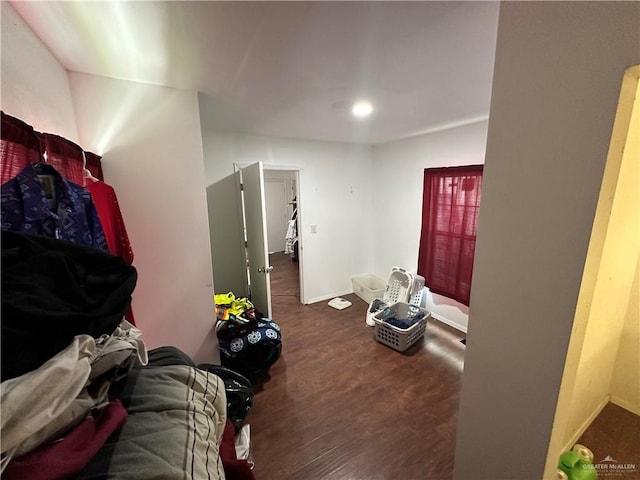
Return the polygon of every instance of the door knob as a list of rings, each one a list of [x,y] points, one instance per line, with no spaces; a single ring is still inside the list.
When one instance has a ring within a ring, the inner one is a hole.
[[[258,268],[258,272],[263,273],[268,273],[272,272],[274,268],[273,266],[268,266],[270,267],[262,267]]]

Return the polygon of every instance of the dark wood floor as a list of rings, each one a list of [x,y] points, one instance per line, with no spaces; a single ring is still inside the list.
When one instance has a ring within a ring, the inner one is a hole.
[[[251,425],[251,440],[257,480],[405,480],[448,479],[452,477],[456,424],[464,354],[463,334],[436,321],[429,322],[424,339],[403,354],[374,341],[372,328],[366,327],[364,321],[367,305],[355,295],[346,296],[354,305],[342,311],[333,309],[325,302],[300,306],[297,265],[283,254],[273,254],[270,262],[275,268],[271,277],[274,320],[280,324],[283,335],[283,354],[270,371],[270,378],[256,389],[255,402],[247,420]],[[594,451],[596,464],[608,456],[620,463],[635,464],[637,470],[613,477],[609,474],[600,477],[627,480],[640,479],[640,417],[609,403],[578,441]]]
[[[256,389],[254,405],[247,420],[251,425],[251,440],[257,480],[305,480],[448,479],[452,476],[456,423],[465,346],[460,343],[463,334],[436,321],[428,324],[425,338],[403,354],[375,341],[372,328],[365,325],[366,304],[355,295],[346,296],[354,305],[340,312],[323,302],[304,306],[299,303],[297,264],[282,254],[275,254],[270,261],[275,267],[272,277],[273,318],[282,328],[283,344],[282,356],[271,369],[269,379]]]

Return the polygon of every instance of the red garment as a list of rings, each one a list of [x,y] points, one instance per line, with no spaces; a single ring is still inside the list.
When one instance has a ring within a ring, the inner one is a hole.
[[[235,447],[235,428],[232,422],[227,419],[219,451],[220,457],[222,461],[225,473],[226,480],[256,480],[246,459],[237,459]]]
[[[127,263],[131,265],[134,257],[133,253],[114,189],[109,185],[101,181],[97,181],[85,186],[90,192],[98,214],[107,242],[109,252],[115,255],[123,257]]]
[[[89,416],[61,440],[46,445],[15,459],[11,460],[2,474],[3,480],[58,480],[74,478],[95,455],[112,433],[121,428],[126,423],[127,412],[118,399],[114,399],[108,405],[98,412],[96,417]]]
[[[115,191],[111,186],[101,181],[94,181],[85,186],[85,187],[91,194],[101,224],[105,235],[109,252],[114,255],[123,257],[126,262],[131,265],[134,257],[120,209]],[[135,326],[135,322],[131,306],[124,317]]]

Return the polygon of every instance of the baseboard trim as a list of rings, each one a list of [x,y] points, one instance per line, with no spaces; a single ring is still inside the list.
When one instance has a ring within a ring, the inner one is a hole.
[[[636,415],[640,416],[640,406],[634,405],[627,401],[616,396],[611,396],[610,401],[614,404]]]
[[[343,291],[331,294],[325,296],[317,297],[311,299],[306,302],[308,304],[318,303],[319,302],[332,299],[336,297],[338,297],[354,293],[352,289]]]
[[[467,327],[464,326],[455,322],[454,322],[447,318],[431,312],[431,316],[436,320],[460,331],[466,334],[467,332]]]
[[[580,426],[569,439],[562,448],[561,453],[569,450],[576,444],[578,440],[584,433],[591,424],[604,408],[611,399],[610,395],[608,393],[594,410]]]

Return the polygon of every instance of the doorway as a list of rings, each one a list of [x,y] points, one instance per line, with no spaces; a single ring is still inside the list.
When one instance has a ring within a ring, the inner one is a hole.
[[[640,140],[637,134],[640,129],[640,65],[627,70],[624,76],[597,208],[579,294],[547,459],[546,472],[549,476],[554,470],[560,454],[573,446],[601,413],[617,410],[637,422],[640,415],[640,354],[638,350],[638,282],[640,267]],[[610,457],[623,464],[635,464],[640,461],[634,444],[629,451],[623,444],[596,441],[586,446],[595,454],[594,463],[606,463]],[[609,430],[600,436],[623,439],[623,428],[632,424],[628,419],[616,425],[607,419],[604,426]],[[629,435],[638,436],[636,430]]]
[[[269,260],[270,265],[274,267],[271,276],[271,296],[276,297],[293,297],[301,303],[300,246],[298,199],[298,170],[276,170],[265,168],[264,174],[265,188],[265,197]]]
[[[271,279],[273,272],[269,251],[276,251],[283,247],[278,243],[270,250],[268,243],[268,225],[265,188],[266,183],[262,161],[251,164],[234,164],[234,173],[215,182],[206,188],[210,234],[212,266],[215,292],[233,292],[237,296],[250,298],[258,310],[271,316]],[[298,226],[301,222],[300,181],[299,169],[269,165],[269,179],[285,179],[285,189],[283,194],[277,193],[276,198],[288,200],[285,206],[280,205],[282,223],[293,214],[293,199],[296,199]],[[295,289],[293,293],[289,290],[286,295],[295,295],[295,303],[304,303],[304,288],[302,234],[297,231],[296,261],[282,272]],[[274,236],[280,231],[277,237],[284,240],[286,232],[282,224],[276,223]]]

